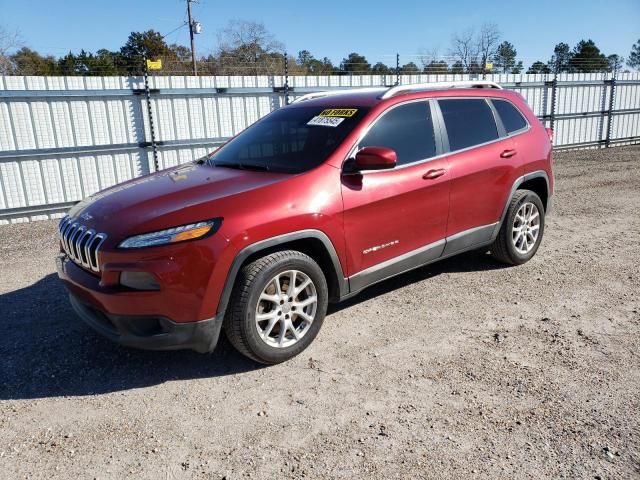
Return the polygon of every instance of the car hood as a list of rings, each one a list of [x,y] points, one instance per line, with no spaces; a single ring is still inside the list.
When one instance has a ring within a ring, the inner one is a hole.
[[[221,216],[221,212],[216,211],[212,204],[217,200],[251,190],[258,189],[290,177],[290,174],[250,171],[196,164],[187,164],[126,182],[99,192],[83,200],[69,211],[69,215],[88,227],[111,234],[118,233],[120,237],[191,223]]]

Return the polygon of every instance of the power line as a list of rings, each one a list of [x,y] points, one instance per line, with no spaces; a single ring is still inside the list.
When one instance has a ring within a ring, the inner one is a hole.
[[[163,40],[164,39],[173,33],[177,31],[187,25],[187,22],[185,21],[179,26],[172,30],[166,34],[162,35]]]

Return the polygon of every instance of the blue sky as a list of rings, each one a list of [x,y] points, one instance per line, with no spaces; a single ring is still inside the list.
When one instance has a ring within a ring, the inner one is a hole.
[[[439,48],[440,54],[446,56],[452,33],[484,22],[493,22],[499,26],[503,38],[516,46],[519,56],[528,64],[537,59],[548,60],[555,44],[563,40],[572,47],[582,38],[592,38],[605,54],[617,53],[627,57],[633,43],[640,38],[640,0],[613,0],[608,2],[564,0],[537,0],[533,2],[513,2],[454,0],[443,2],[408,0],[329,0],[315,1],[201,0],[194,7],[195,17],[203,24],[204,32],[196,38],[199,53],[207,53],[215,49],[217,38],[216,32],[233,18],[263,22],[290,53],[295,54],[302,49],[308,49],[317,57],[327,56],[337,63],[351,51],[362,53],[371,61],[395,62],[395,52],[399,52],[404,63],[423,50]],[[100,48],[118,49],[132,30],[154,29],[166,34],[185,21],[185,0],[0,0],[0,25],[7,29],[19,29],[25,44],[41,52],[57,56],[83,48],[92,52]],[[166,38],[171,43],[188,44],[188,30],[184,27]]]

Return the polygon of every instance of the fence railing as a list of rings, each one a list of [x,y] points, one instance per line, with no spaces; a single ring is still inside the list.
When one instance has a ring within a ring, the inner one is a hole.
[[[296,76],[150,77],[147,85],[143,77],[0,77],[0,223],[32,220],[59,216],[76,202],[95,192],[126,180],[198,158],[266,114],[305,93],[335,88],[392,85],[399,80],[402,84],[439,81],[470,80],[478,75],[417,75]],[[619,73],[615,77],[611,74],[509,74],[484,76],[522,94],[539,118],[554,129],[555,148],[597,148],[640,142],[640,73]]]

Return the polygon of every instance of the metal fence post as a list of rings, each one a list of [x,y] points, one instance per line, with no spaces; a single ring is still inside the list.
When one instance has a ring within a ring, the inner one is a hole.
[[[557,61],[554,70],[554,76],[551,85],[552,89],[551,96],[551,103],[550,122],[550,126],[551,130],[555,130],[555,120],[557,101],[558,74],[559,65]],[[554,136],[555,138],[555,131]]]
[[[288,55],[286,51],[284,54],[284,73],[285,77],[284,90],[284,97],[285,105],[289,105],[289,83],[288,62]]]
[[[400,57],[398,52],[396,55],[396,80],[395,85],[399,85],[400,83]]]
[[[605,145],[605,149],[610,147],[612,133],[614,108],[615,96],[616,82],[617,64],[613,71],[612,77],[609,83],[611,85],[609,98],[608,115],[607,129],[606,134]]]
[[[143,56],[144,66],[144,88],[148,114],[149,122],[149,127],[151,139],[152,155],[153,153],[154,172],[159,170],[158,156],[157,145],[155,137],[155,131],[153,119],[150,91],[148,76],[148,72],[147,59],[146,55]]]

